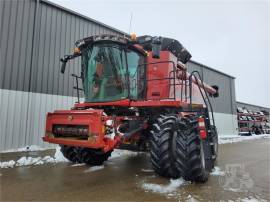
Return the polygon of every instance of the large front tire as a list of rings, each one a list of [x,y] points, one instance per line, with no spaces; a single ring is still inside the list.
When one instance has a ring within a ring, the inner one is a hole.
[[[196,117],[186,118],[180,118],[176,116],[161,116],[157,118],[157,122],[153,124],[151,134],[151,146],[150,155],[153,168],[159,175],[167,177],[176,178],[181,176],[186,180],[201,182],[205,182],[208,180],[209,174],[212,168],[211,149],[208,139],[202,140],[197,129],[198,123]]]
[[[189,125],[190,129],[189,128],[184,131],[178,136],[177,141],[177,153],[179,157],[184,155],[184,158],[177,158],[176,162],[178,170],[182,172],[182,176],[185,180],[192,181],[201,182],[205,182],[208,180],[209,174],[212,168],[211,151],[210,143],[206,140],[202,140],[199,135],[196,129]]]
[[[152,126],[150,141],[150,156],[152,165],[155,172],[162,176],[166,177],[177,178],[181,176],[180,174],[175,167],[175,135],[176,137],[175,129],[177,118],[178,117],[172,116],[162,116],[158,117],[156,122]]]

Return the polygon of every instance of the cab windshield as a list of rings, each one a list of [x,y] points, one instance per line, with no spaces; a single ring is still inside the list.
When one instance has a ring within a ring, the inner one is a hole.
[[[103,102],[114,101],[129,98],[134,99],[138,99],[140,89],[142,89],[142,85],[138,85],[138,81],[139,81],[143,71],[144,73],[144,68],[142,65],[144,62],[144,56],[132,50],[127,49],[122,45],[114,43],[97,43],[86,48],[82,53],[82,71],[83,83],[85,95],[85,102]]]

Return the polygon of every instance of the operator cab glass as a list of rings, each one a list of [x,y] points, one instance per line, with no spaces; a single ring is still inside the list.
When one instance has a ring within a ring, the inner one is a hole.
[[[138,99],[143,88],[143,84],[140,84],[145,71],[143,66],[144,60],[144,56],[138,52],[132,49],[128,49],[123,45],[115,43],[103,43],[94,43],[93,45],[89,46],[82,51],[82,71],[83,83],[85,95],[85,102],[104,102],[115,101],[129,98],[132,99]]]

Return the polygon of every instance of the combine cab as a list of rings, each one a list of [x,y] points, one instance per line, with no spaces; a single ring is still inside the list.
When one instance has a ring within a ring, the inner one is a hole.
[[[116,148],[149,152],[153,168],[159,175],[172,178],[182,177],[187,180],[202,182],[206,181],[217,157],[217,134],[209,96],[218,96],[218,88],[209,86],[202,81],[198,72],[187,73],[186,64],[192,56],[178,41],[167,38],[146,36],[126,38],[108,35],[101,35],[90,37],[77,41],[74,53],[61,59],[62,63],[61,72],[64,73],[66,64],[69,60],[81,56],[81,76],[75,76],[77,81],[82,78],[83,88],[76,87],[77,91],[84,90],[84,102],[79,102],[79,92],[78,101],[71,110],[59,110],[47,114],[46,133],[42,140],[50,143],[59,144],[63,155],[72,162],[82,162],[91,165],[99,165],[108,159],[112,151]]]

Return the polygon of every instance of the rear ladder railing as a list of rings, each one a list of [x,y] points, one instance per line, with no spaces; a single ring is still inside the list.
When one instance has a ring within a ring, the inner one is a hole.
[[[199,89],[200,93],[207,108],[207,111],[209,119],[210,125],[212,119],[212,125],[216,126],[215,125],[215,121],[213,112],[213,108],[208,94],[205,88],[203,80],[199,72],[197,71],[192,71],[189,77],[189,92],[190,110],[193,111],[192,106],[192,82],[193,84],[192,78],[194,78],[197,85]],[[199,81],[200,80],[201,82],[201,86],[199,82]],[[210,112],[209,112],[208,108],[209,109],[210,107]],[[198,81],[198,76],[199,78],[199,80]],[[196,75],[197,73],[197,77]],[[204,95],[203,93],[204,91]]]

